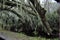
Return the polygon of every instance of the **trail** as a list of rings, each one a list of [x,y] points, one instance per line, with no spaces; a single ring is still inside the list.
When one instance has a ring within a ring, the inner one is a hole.
[[[15,34],[11,34],[11,36],[3,32],[0,32],[0,37],[6,40],[24,40],[19,38],[18,38],[13,35]]]
[[[25,35],[21,33],[17,33],[9,31],[3,30],[0,29],[0,37],[6,40],[30,40],[30,37]]]

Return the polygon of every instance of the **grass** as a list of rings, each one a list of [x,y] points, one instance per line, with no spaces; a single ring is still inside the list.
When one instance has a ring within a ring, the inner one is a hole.
[[[42,37],[34,37],[28,36],[22,33],[17,33],[9,31],[3,30],[0,28],[0,34],[1,32],[4,33],[6,35],[10,36],[8,37],[16,38],[22,40],[60,40],[57,38],[52,38],[54,39]]]

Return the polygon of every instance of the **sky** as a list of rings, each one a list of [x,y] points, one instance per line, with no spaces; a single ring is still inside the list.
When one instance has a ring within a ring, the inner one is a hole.
[[[40,0],[40,4],[45,4],[43,3],[47,0]],[[49,2],[53,2],[51,3],[57,2],[53,0],[49,0]],[[27,1],[29,0],[25,0],[25,1],[28,5]]]
[[[42,4],[47,0],[40,0],[40,3]],[[51,2],[55,2],[57,1],[51,0],[48,1]]]

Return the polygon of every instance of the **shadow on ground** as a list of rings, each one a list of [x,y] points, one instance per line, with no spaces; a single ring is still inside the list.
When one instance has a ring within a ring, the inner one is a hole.
[[[48,35],[46,34],[48,33],[42,32],[41,32],[35,35],[34,33],[24,33],[24,32],[22,33],[28,36],[35,37],[39,37],[39,36],[47,38],[58,38],[59,37],[59,33],[55,31],[53,31],[52,34]]]

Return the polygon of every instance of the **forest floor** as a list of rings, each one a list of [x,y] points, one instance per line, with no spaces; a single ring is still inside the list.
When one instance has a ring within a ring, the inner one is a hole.
[[[22,33],[18,33],[9,31],[3,30],[0,28],[0,37],[4,38],[6,40],[60,40],[57,38],[52,38],[54,39],[42,37],[34,37],[28,36]]]

